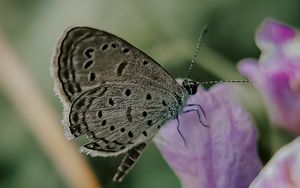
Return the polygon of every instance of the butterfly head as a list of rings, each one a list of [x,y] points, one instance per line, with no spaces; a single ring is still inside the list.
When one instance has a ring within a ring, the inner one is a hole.
[[[189,95],[194,95],[197,91],[197,90],[199,83],[188,79],[184,79],[183,83],[182,81],[182,86],[185,88]]]

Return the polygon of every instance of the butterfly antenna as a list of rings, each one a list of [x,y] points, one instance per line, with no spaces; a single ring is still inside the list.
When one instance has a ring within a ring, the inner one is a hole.
[[[251,84],[252,82],[248,80],[221,80],[217,81],[204,81],[199,84],[204,85],[211,84],[224,83],[249,83]]]
[[[191,63],[189,67],[188,74],[187,78],[190,78],[191,71],[197,55],[199,52],[203,39],[208,30],[208,28],[209,27],[205,26],[204,27],[200,33],[199,38],[197,43],[195,52],[192,58],[192,59]]]

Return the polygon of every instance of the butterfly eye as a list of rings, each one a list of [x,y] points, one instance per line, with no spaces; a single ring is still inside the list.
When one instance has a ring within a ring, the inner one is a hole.
[[[197,92],[198,84],[195,82],[191,82],[189,86],[190,87],[191,95],[193,95]]]
[[[183,87],[185,88],[189,95],[194,95],[197,91],[198,85],[200,85],[196,82],[193,82],[189,81],[186,79],[185,79],[182,84]]]

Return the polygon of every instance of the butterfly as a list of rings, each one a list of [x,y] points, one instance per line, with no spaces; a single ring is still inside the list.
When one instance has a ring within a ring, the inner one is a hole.
[[[140,50],[122,39],[110,33],[89,27],[74,27],[65,31],[58,43],[54,58],[51,67],[55,90],[64,107],[62,123],[64,128],[65,136],[68,140],[85,135],[89,142],[80,147],[81,151],[92,156],[110,157],[125,154],[123,159],[113,179],[115,181],[120,182],[134,165],[150,142],[164,124],[169,120],[175,119],[182,111],[187,102],[188,96],[196,93],[198,83],[186,79],[180,84],[157,62]]]

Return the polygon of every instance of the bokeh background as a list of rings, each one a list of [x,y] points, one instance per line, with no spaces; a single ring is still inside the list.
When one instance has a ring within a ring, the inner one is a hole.
[[[174,188],[180,187],[179,181],[163,159],[153,143],[146,151],[136,166],[125,179],[122,184],[116,184],[111,181],[113,175],[122,158],[93,158],[82,155],[76,150],[82,141],[72,141],[68,143],[61,138],[63,131],[59,124],[62,111],[62,106],[53,93],[53,83],[49,73],[49,64],[58,39],[67,27],[81,25],[90,26],[111,32],[123,38],[142,50],[158,61],[175,77],[185,77],[201,30],[206,25],[210,28],[197,59],[197,63],[192,71],[192,78],[201,80],[242,79],[234,65],[240,60],[247,57],[259,58],[260,52],[255,45],[254,38],[255,31],[259,24],[266,18],[274,18],[299,28],[300,24],[299,10],[300,0],[192,0],[188,1],[176,0],[84,0],[51,0],[0,0],[0,56],[12,59],[0,58],[0,66],[2,70],[0,78],[0,188],[27,188],[80,187],[74,183],[88,176],[106,188],[120,187],[137,188],[169,187]],[[290,135],[272,128],[258,94],[251,86],[234,86],[240,87],[244,97],[243,102],[256,121],[260,137],[258,142],[260,155],[264,163],[268,161],[276,149],[291,139]],[[35,87],[44,102],[44,108],[48,108],[49,113],[42,114],[38,113],[28,118],[26,112],[35,114],[35,99],[30,93],[31,86]],[[74,160],[71,155],[78,155],[73,165],[62,161],[58,158]],[[89,167],[82,172],[80,167],[76,170],[77,160]],[[22,71],[27,72],[32,83],[22,78]],[[17,61],[18,65],[7,70],[8,65],[14,65],[13,61]],[[10,86],[20,83],[16,90],[10,90]],[[25,109],[21,100],[25,101],[32,105],[27,105]],[[56,123],[43,122],[47,118]],[[64,144],[68,144],[69,149],[63,150]],[[92,173],[84,173],[90,169]],[[62,134],[55,135],[57,131]]]

